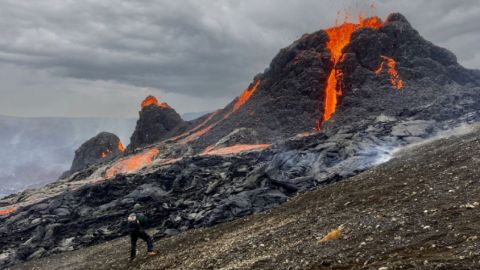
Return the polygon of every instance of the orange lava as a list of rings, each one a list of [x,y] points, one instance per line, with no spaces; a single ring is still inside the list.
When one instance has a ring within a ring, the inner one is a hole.
[[[12,208],[8,208],[0,209],[0,215],[7,215],[16,211],[17,209],[14,207],[10,207]]]
[[[118,146],[118,148],[119,152],[123,152],[124,151],[124,147],[122,143],[119,141]]]
[[[199,138],[205,134],[215,126],[219,121],[216,122],[204,128],[194,132],[184,138],[179,141],[180,144],[184,144],[184,145]]]
[[[396,61],[392,58],[385,56],[381,55],[382,61],[380,66],[375,72],[376,75],[380,75],[384,67],[385,60],[387,63],[387,70],[390,77],[390,79],[392,86],[400,90],[401,89],[403,88],[403,80],[401,80],[397,70],[396,67]]]
[[[207,147],[204,152],[201,153],[201,155],[225,155],[236,154],[247,151],[264,149],[270,147],[270,144],[255,144],[251,145],[245,144],[240,144],[238,145],[237,145],[226,147],[221,148]]]
[[[177,141],[181,144],[187,144],[199,138],[205,134],[223,120],[228,118],[228,117],[239,109],[249,100],[252,95],[257,89],[261,82],[261,80],[257,80],[252,86],[248,88],[238,97],[231,110],[223,116],[223,118],[214,122],[209,124],[209,123],[215,116],[221,112],[221,110],[214,112],[201,123],[194,128],[184,133],[167,140],[169,141]],[[208,124],[210,125],[206,126]]]
[[[328,77],[325,89],[325,101],[323,121],[327,121],[335,111],[337,103],[337,97],[341,96],[343,92],[342,86],[338,84],[338,82],[342,76],[341,72],[336,67],[342,56],[342,51],[344,47],[350,43],[351,34],[358,29],[363,27],[376,28],[382,27],[383,23],[379,17],[373,17],[366,19],[361,18],[360,16],[358,24],[345,22],[341,25],[330,28],[326,30],[329,39],[327,43],[327,48],[330,50],[333,67]],[[318,129],[320,123],[317,123],[317,129]],[[346,20],[348,20],[347,16]]]
[[[230,114],[232,114],[242,107],[250,98],[255,91],[256,91],[258,87],[261,82],[261,80],[257,80],[252,86],[244,90],[244,91],[237,99],[233,106],[232,110],[225,115],[224,118],[225,119],[226,119],[232,115]]]
[[[110,149],[105,149],[107,150],[101,153],[102,158],[108,157],[106,156],[111,152]]]
[[[254,85],[250,88],[247,88],[238,98],[236,102],[233,107],[232,112],[234,112],[236,111],[248,101],[252,95],[257,89],[261,81],[262,80],[257,80]]]
[[[168,139],[165,141],[176,141],[181,140],[181,142],[189,139],[186,139],[186,137],[191,136],[190,141],[195,138],[192,135],[193,133],[199,130],[211,121],[215,115],[216,116],[220,111],[221,110],[218,110],[208,116],[203,122],[196,126],[194,128],[174,137]],[[185,143],[186,142],[182,143],[185,144]]]
[[[134,172],[148,165],[152,164],[154,158],[159,152],[158,148],[154,147],[143,152],[129,157],[125,159],[121,160],[117,162],[106,171],[105,176],[108,179],[110,179],[121,173],[129,173]]]
[[[165,102],[159,103],[157,99],[154,96],[150,95],[146,97],[145,100],[142,101],[141,105],[142,109],[151,105],[155,105],[159,107],[166,108],[170,108],[170,106],[166,103]]]

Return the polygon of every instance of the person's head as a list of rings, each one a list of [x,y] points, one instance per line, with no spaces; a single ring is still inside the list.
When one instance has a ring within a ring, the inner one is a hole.
[[[134,211],[138,211],[141,210],[142,206],[140,205],[142,204],[136,203],[133,208]]]

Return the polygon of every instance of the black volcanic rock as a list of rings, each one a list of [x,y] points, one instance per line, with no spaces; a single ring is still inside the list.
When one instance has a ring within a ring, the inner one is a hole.
[[[139,114],[139,118],[134,132],[131,137],[131,142],[127,149],[132,150],[136,148],[148,145],[168,138],[185,129],[188,125],[175,110],[165,103],[159,103],[154,96],[148,96],[142,103],[142,108]]]
[[[123,152],[123,146],[121,143],[119,138],[114,134],[106,132],[103,132],[90,139],[79,147],[75,152],[75,155],[69,174],[82,170],[92,165],[109,160],[113,158]]]
[[[324,98],[325,81],[331,68],[330,54],[326,48],[327,36],[324,30],[304,35],[287,48],[281,49],[264,73],[257,75],[247,89],[257,89],[244,104],[234,111],[235,106],[241,98],[241,96],[228,105],[214,116],[208,124],[213,124],[212,128],[203,136],[192,143],[193,147],[200,150],[216,143],[222,138],[239,128],[249,128],[254,130],[258,133],[262,143],[268,143],[306,131],[311,131],[315,128],[317,120],[321,117]]]
[[[329,120],[323,123],[321,129],[325,130],[355,123],[368,125],[376,117],[382,114],[400,119],[414,118],[441,121],[461,116],[466,113],[480,109],[480,77],[478,71],[468,70],[459,65],[454,54],[427,41],[413,28],[403,15],[396,13],[390,15],[379,29],[362,27],[353,33],[350,42],[343,50],[343,56],[335,67],[342,75],[338,85],[343,87],[342,96],[339,97],[335,112]],[[261,139],[259,143],[269,143],[284,139],[297,134],[314,130],[317,121],[323,117],[326,81],[333,67],[326,44],[329,38],[326,32],[322,30],[314,33],[305,35],[288,47],[281,50],[264,73],[256,76],[247,89],[256,89],[243,104],[234,111],[235,106],[243,95],[238,98],[219,112],[212,114],[212,118],[204,127],[209,127],[206,132],[190,143],[198,152],[215,144],[224,137],[239,128],[248,128],[256,131]],[[400,89],[392,87],[387,58],[395,62],[395,68],[404,87]],[[382,73],[375,73],[383,65]]]
[[[440,121],[457,118],[469,112],[480,110],[480,76],[474,71],[466,69],[459,65],[454,54],[446,49],[439,47],[424,39],[401,14],[391,14],[383,26],[377,29],[361,28],[352,34],[350,43],[343,50],[344,54],[342,59],[337,65],[343,75],[342,79],[344,90],[335,113],[330,120],[323,125],[322,129],[335,129],[354,123],[367,123],[370,117],[375,117],[381,114],[402,119],[411,118]],[[399,89],[392,86],[391,80],[384,57],[388,57],[396,62],[396,69],[403,84],[403,88]],[[383,70],[379,75],[375,72],[383,63]]]
[[[236,129],[218,141],[214,146],[216,148],[226,147],[241,144],[257,144],[261,142],[262,141],[257,132],[253,129],[243,128],[238,128],[240,129]]]

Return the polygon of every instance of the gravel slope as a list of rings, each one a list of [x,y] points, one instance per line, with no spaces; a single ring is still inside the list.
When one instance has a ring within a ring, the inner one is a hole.
[[[228,269],[480,269],[480,205],[480,131],[440,140],[401,151],[390,161],[348,180],[321,188],[293,198],[286,203],[272,210],[206,229],[195,230],[155,242],[160,255],[154,258],[146,258],[144,243],[140,244],[141,255],[132,264],[128,262],[129,238],[122,238],[103,244],[18,265],[14,269]],[[345,226],[340,238],[325,242],[320,241],[326,234],[341,225]]]

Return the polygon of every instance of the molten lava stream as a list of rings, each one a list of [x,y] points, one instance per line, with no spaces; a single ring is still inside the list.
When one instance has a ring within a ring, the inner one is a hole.
[[[187,144],[199,138],[205,134],[223,120],[227,119],[229,117],[246,103],[257,89],[261,81],[262,80],[257,80],[253,86],[245,90],[237,99],[232,108],[229,112],[225,114],[223,118],[201,129],[200,128],[207,124],[219,111],[218,111],[211,115],[202,123],[198,126],[184,134],[178,136],[172,139],[175,140],[180,139],[179,142],[181,144]]]
[[[235,145],[227,147],[219,148],[215,148],[211,146],[207,147],[201,154],[202,155],[225,155],[236,154],[247,151],[254,150],[259,150],[264,149],[270,147],[270,144],[255,144],[251,145],[247,144],[238,144],[240,145]]]
[[[343,94],[342,86],[338,83],[342,78],[342,74],[336,67],[343,54],[342,49],[350,43],[351,34],[358,29],[363,27],[378,28],[382,26],[383,22],[377,17],[371,17],[373,18],[365,19],[359,18],[359,23],[357,24],[346,22],[341,25],[330,28],[326,30],[329,39],[327,43],[327,48],[329,49],[331,56],[331,61],[333,66],[326,82],[325,91],[324,95],[325,95],[324,107],[323,112],[324,112],[322,120],[317,123],[317,129],[320,129],[321,122],[329,120],[335,111],[336,109],[338,97]]]
[[[153,163],[153,159],[159,152],[158,148],[155,147],[134,155],[125,159],[116,162],[111,167],[106,170],[105,177],[106,179],[110,179],[114,177],[120,173],[129,173],[137,171],[140,169]]]
[[[12,208],[8,208],[0,209],[0,216],[3,215],[7,215],[16,211],[17,209],[14,207],[10,207]]]

